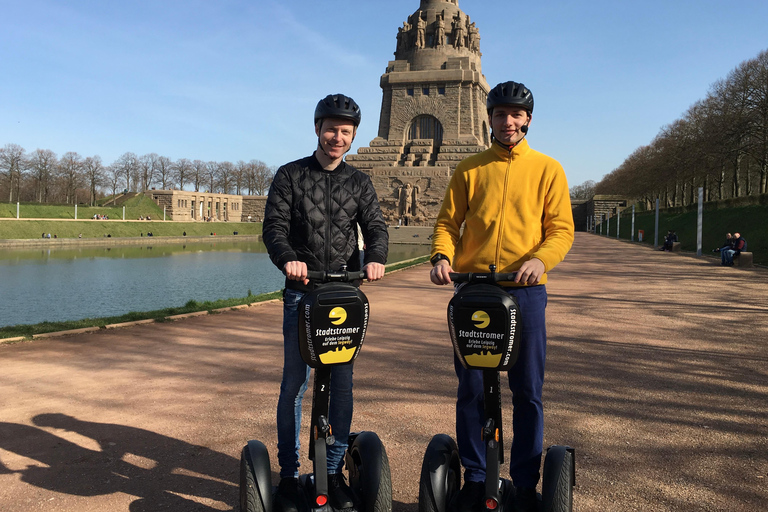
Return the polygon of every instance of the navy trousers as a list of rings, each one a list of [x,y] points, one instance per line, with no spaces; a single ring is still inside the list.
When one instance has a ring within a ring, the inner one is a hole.
[[[518,360],[508,373],[509,386],[512,393],[513,415],[513,435],[510,453],[510,475],[514,486],[535,488],[541,475],[539,471],[543,447],[543,411],[541,399],[544,376],[546,344],[545,310],[548,296],[544,285],[530,287],[513,288],[506,290],[516,298],[520,307],[521,338]],[[482,370],[466,370],[454,354],[454,366],[459,381],[456,408],[456,432],[461,461],[465,469],[465,481],[485,481],[485,444],[481,437],[484,415],[483,403],[484,399]]]

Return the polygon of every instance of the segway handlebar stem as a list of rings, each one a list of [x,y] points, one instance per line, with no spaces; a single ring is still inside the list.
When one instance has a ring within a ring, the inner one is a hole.
[[[365,271],[348,271],[344,270],[336,271],[317,271],[307,270],[307,278],[316,281],[323,283],[332,282],[350,282],[365,279],[366,276]]]

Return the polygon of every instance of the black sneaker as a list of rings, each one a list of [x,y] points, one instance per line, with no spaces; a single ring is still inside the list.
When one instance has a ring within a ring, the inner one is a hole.
[[[538,512],[539,508],[539,499],[535,488],[515,487],[515,504],[513,508],[513,512]]]
[[[345,477],[341,474],[328,474],[328,485],[329,501],[332,507],[336,510],[350,509],[354,508],[354,503],[351,489],[350,489],[345,480]]]
[[[277,490],[274,496],[274,510],[280,512],[301,512],[306,510],[303,493],[299,486],[297,478],[287,477],[281,479],[278,485]]]
[[[485,487],[485,482],[465,481],[464,485],[450,505],[449,508],[451,512],[483,512],[485,509],[484,503]]]

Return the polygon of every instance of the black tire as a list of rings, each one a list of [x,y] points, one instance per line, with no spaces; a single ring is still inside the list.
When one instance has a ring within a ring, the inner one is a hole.
[[[349,473],[350,486],[360,502],[359,512],[392,512],[392,492],[390,468],[385,448],[377,435],[372,432],[362,432],[356,435],[348,450],[347,457],[347,466]]]
[[[272,495],[270,465],[268,452],[265,446],[260,441],[251,441],[242,449],[240,464],[240,512],[272,512]]]
[[[451,501],[459,491],[461,486],[461,465],[457,446],[455,442],[449,435],[439,434],[433,437],[426,450],[422,465],[419,488],[419,512],[446,512]]]
[[[573,449],[563,446],[556,445],[549,448],[544,462],[542,488],[542,512],[571,512],[573,505],[573,487],[575,483],[575,462]]]

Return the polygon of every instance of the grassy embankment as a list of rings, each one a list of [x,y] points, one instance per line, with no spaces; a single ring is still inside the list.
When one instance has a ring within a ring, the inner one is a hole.
[[[753,205],[749,206],[714,209],[705,209],[703,213],[702,238],[702,255],[719,257],[719,253],[712,253],[712,249],[719,247],[724,243],[726,233],[740,232],[747,241],[749,251],[753,253],[754,264],[768,265],[768,231],[764,227],[768,218],[768,205]],[[661,245],[668,230],[674,230],[678,236],[682,251],[697,252],[697,222],[698,214],[696,210],[679,213],[675,212],[670,213],[660,210],[658,242]],[[635,216],[635,241],[638,240],[637,230],[644,230],[643,244],[653,245],[654,239],[655,211],[637,212]],[[620,225],[620,239],[630,240],[631,232],[631,208],[622,213]],[[616,219],[611,218],[611,237],[616,238]]]
[[[60,238],[78,238],[80,234],[84,239],[103,238],[107,235],[114,237],[135,237],[146,236],[148,232],[152,232],[153,236],[182,236],[185,231],[189,237],[208,236],[212,233],[219,235],[232,235],[235,230],[241,235],[257,235],[261,233],[261,223],[201,222],[181,222],[163,221],[163,210],[153,201],[141,194],[125,202],[125,217],[126,221],[122,221],[123,207],[78,206],[76,221],[74,206],[43,205],[34,203],[19,205],[19,220],[16,220],[16,204],[0,203],[0,219],[10,219],[0,221],[0,240],[42,239],[42,233],[49,233]],[[110,220],[92,220],[95,214],[108,216]],[[139,217],[148,217],[152,217],[151,221],[138,221]]]

